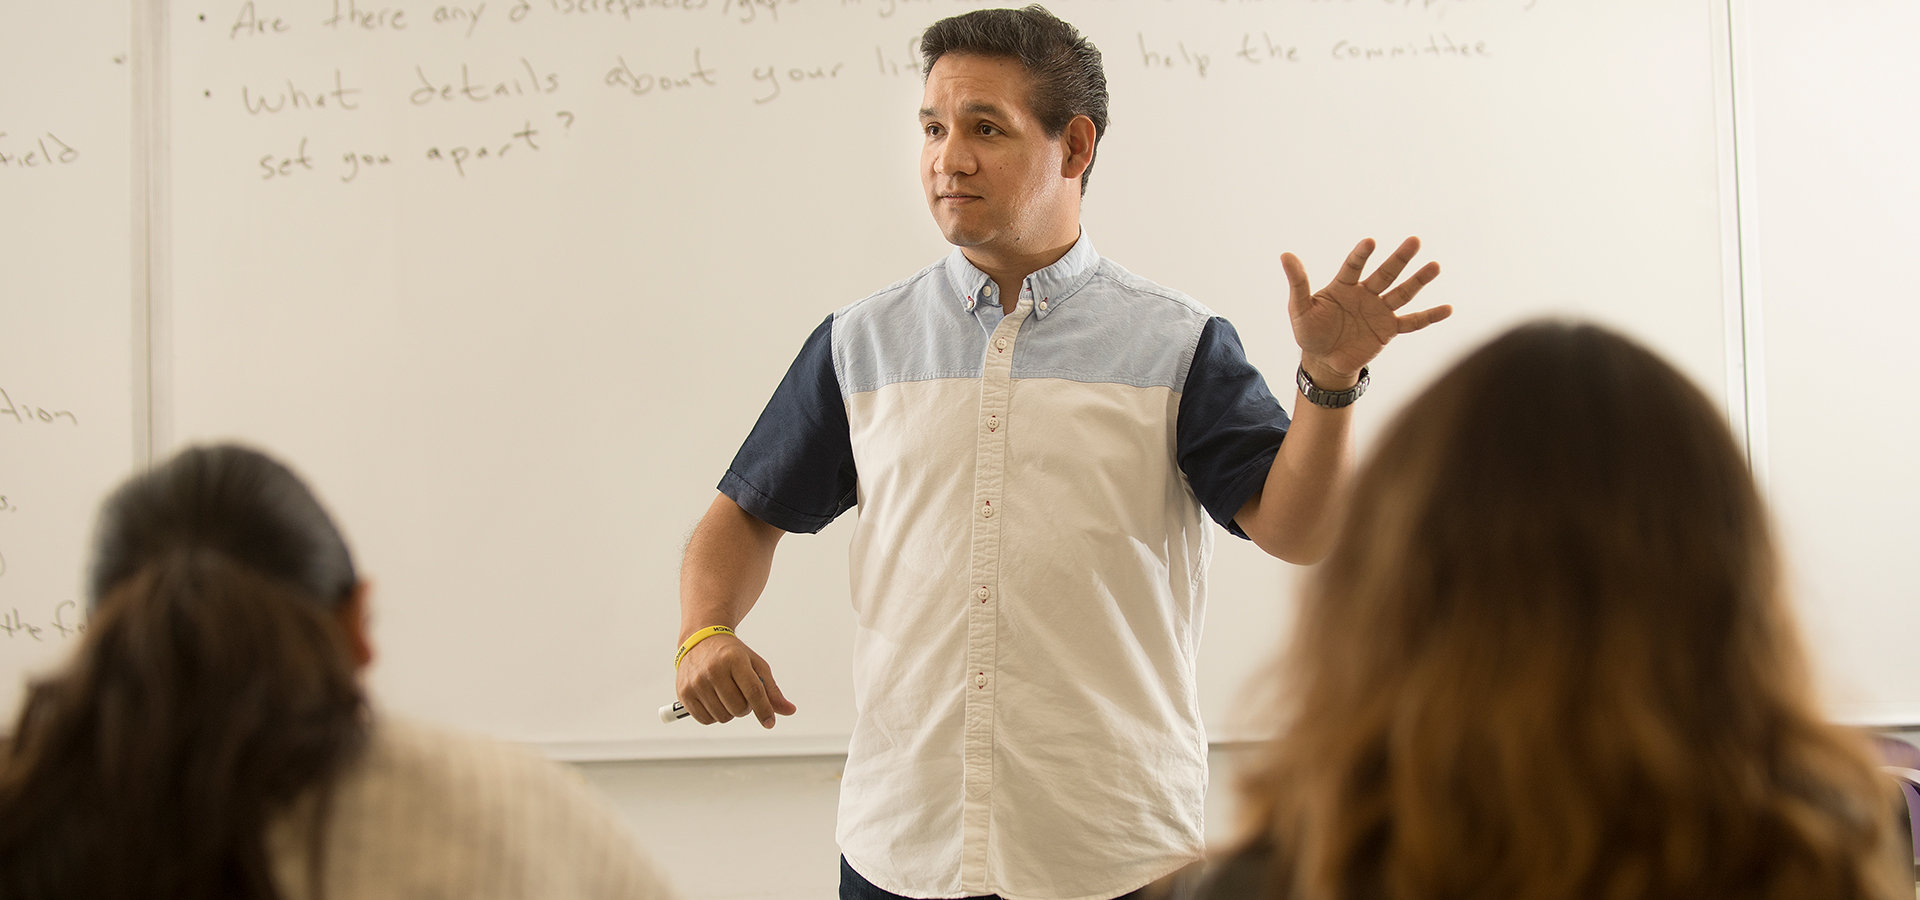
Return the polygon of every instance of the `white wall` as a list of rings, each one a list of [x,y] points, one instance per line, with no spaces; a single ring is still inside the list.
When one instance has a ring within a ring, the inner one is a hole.
[[[1920,32],[1920,4],[1899,0],[1856,0],[1816,4],[1793,0],[1749,0],[1735,4],[1736,83],[1741,104],[1741,197],[1753,407],[1763,415],[1753,423],[1754,466],[1775,507],[1796,597],[1833,708],[1850,721],[1920,725],[1920,652],[1920,582],[1911,563],[1920,532],[1913,522],[1920,503],[1920,351],[1920,295],[1912,270],[1920,234],[1920,56],[1912,41]]]
[[[1908,638],[1920,630],[1920,596],[1908,571],[1916,530],[1910,512],[1920,505],[1911,448],[1920,443],[1912,398],[1920,394],[1919,355],[1907,345],[1920,330],[1920,303],[1905,267],[1918,243],[1914,5],[1903,1],[1806,4],[1803,0],[1621,4],[1676,18],[1685,28],[1634,29],[1615,20],[1612,30],[1582,46],[1592,55],[1591,76],[1559,90],[1513,69],[1454,70],[1435,100],[1412,111],[1431,130],[1451,123],[1493,127],[1518,123],[1504,111],[1539,107],[1542,123],[1568,129],[1604,114],[1629,122],[1651,116],[1687,139],[1609,144],[1620,161],[1651,167],[1683,145],[1698,157],[1712,114],[1701,110],[1704,88],[1666,90],[1701,71],[1662,81],[1664,103],[1635,108],[1608,84],[1648,78],[1648,54],[1705,61],[1700,21],[1714,10],[1726,26],[1730,9],[1736,60],[1751,92],[1741,94],[1743,267],[1751,323],[1738,364],[1699,352],[1686,367],[1714,387],[1737,368],[1754,394],[1747,399],[1759,473],[1768,481],[1793,557],[1816,650],[1829,665],[1852,673],[1837,681],[1833,696],[1868,717],[1908,714],[1888,698],[1914,694]],[[1250,300],[1230,298],[1258,278],[1219,262],[1271,249],[1276,240],[1311,244],[1310,264],[1362,228],[1423,229],[1440,220],[1442,232],[1428,231],[1429,246],[1450,265],[1432,296],[1462,308],[1456,334],[1486,334],[1520,310],[1475,316],[1471,295],[1515,277],[1500,243],[1458,225],[1453,209],[1506,211],[1514,231],[1529,232],[1587,225],[1591,218],[1562,203],[1555,214],[1525,221],[1509,211],[1544,198],[1561,176],[1547,167],[1557,154],[1597,153],[1600,128],[1586,142],[1522,128],[1509,141],[1479,140],[1462,125],[1437,144],[1430,133],[1407,138],[1406,157],[1393,152],[1391,131],[1352,163],[1360,171],[1397,173],[1408,158],[1413,174],[1362,180],[1370,195],[1353,218],[1330,230],[1296,216],[1300,194],[1336,190],[1325,162],[1337,151],[1301,149],[1282,140],[1248,142],[1191,97],[1226,98],[1271,113],[1353,116],[1354,111],[1325,98],[1362,89],[1391,96],[1397,75],[1376,72],[1343,82],[1322,67],[1226,69],[1238,35],[1276,4],[1205,5],[1211,12],[1186,22],[1167,14],[1155,39],[1206,42],[1221,65],[1202,87],[1198,72],[1133,69],[1115,81],[1130,80],[1142,102],[1120,120],[1092,203],[1113,224],[1097,232],[1110,252],[1146,273],[1204,294],[1217,305],[1246,301],[1246,322],[1261,323],[1262,341],[1275,357],[1277,321]],[[118,67],[133,48],[126,23],[86,5],[14,2],[0,6],[0,154],[18,155],[41,132],[53,132],[81,149],[80,162],[65,168],[0,168],[0,210],[38,210],[0,246],[0,385],[16,399],[85,415],[92,422],[129,422],[139,373],[129,373],[127,343],[133,335],[127,247],[138,236],[126,226],[129,172],[127,78]],[[689,898],[820,897],[836,882],[832,822],[840,760],[837,757],[599,763],[581,767],[633,820]],[[78,454],[48,441],[55,433],[0,420],[0,610],[42,616],[74,594],[82,554],[79,549],[98,493],[147,446],[122,425]],[[262,223],[298,223],[297,211],[350,218],[379,205],[376,200],[320,194],[321,184],[300,185],[306,204],[247,198],[270,213],[252,220],[206,204],[186,206],[203,227],[189,248],[219,246],[230,230],[248,242],[231,256],[197,253],[185,276],[192,285],[277,285],[277,264],[322,267],[309,231],[276,234]],[[408,535],[422,529],[402,514],[389,514],[395,493],[425,493],[419,483],[400,485],[350,478],[356,456],[339,459],[339,471],[315,471],[322,493],[348,506],[346,521],[377,563],[406,556]],[[237,159],[237,172],[302,129],[280,116],[279,124],[243,131],[249,115],[192,108],[193,140],[175,149],[209,149],[180,162],[186,175],[211,183],[236,175],[218,166]],[[1514,35],[1500,47],[1547,72],[1562,47],[1574,46],[1583,13],[1606,9],[1600,3],[1538,2],[1481,5],[1488,28]],[[414,643],[415,663],[394,680],[422,707],[456,693],[475,694],[471,685],[431,673],[437,642],[455,642],[442,627],[445,616],[406,611],[405,592],[418,582],[417,598],[446,582],[413,573],[391,580],[389,624]],[[248,416],[271,418],[287,396],[233,374],[234,360],[198,360],[207,381],[241,395],[258,389],[256,409],[214,410],[177,436],[246,433],[288,448],[324,430],[320,416],[249,431]],[[205,101],[188,76],[215,78],[205,89],[232,103],[243,81],[272,86],[280,77],[330,75],[332,64],[296,74],[280,69],[273,53],[210,55],[186,60],[174,103]],[[851,293],[918,263],[926,235],[880,225],[868,227],[863,238],[905,262],[873,263],[836,286],[803,285],[817,294],[820,315]],[[711,242],[747,248],[778,231],[808,239],[803,197],[785,187],[773,219],[741,222],[708,210],[693,221]],[[1213,674],[1217,708],[1225,708],[1245,664],[1277,643],[1279,613],[1245,615],[1252,627],[1214,627],[1208,644],[1239,663]],[[1458,30],[1473,22],[1473,3],[1407,4],[1389,21],[1383,4],[1366,4],[1368,20],[1351,27],[1374,34]],[[635,119],[699,130],[698,95],[595,98],[606,114],[578,127]],[[677,534],[698,504],[670,504],[683,521],[660,529],[629,577],[626,604],[634,595],[671,605],[658,586],[670,585]],[[489,621],[482,634],[496,659],[526,645],[531,628],[536,652],[565,651],[577,622]],[[745,135],[768,123],[797,132],[815,111],[831,106],[790,93],[773,114],[759,115],[750,93],[727,95],[729,128]],[[881,189],[910,194],[904,162],[861,159],[871,195],[860,200],[899,214],[886,223],[924,215]],[[380,378],[339,393],[332,420],[368,430],[375,454],[397,442],[376,427],[399,417],[353,416],[379,396]],[[1659,299],[1633,293],[1630,279],[1605,289],[1529,258],[1529,285],[1570,280],[1589,291],[1574,308],[1603,311],[1615,292],[1660,312]],[[1158,171],[1153,155],[1190,152],[1189,143],[1218,149],[1226,160],[1196,175],[1208,191],[1178,179],[1142,180]],[[1725,201],[1708,181],[1674,175],[1667,187],[1638,184],[1695,219]],[[757,407],[724,403],[726,422],[691,441],[700,445],[701,473],[722,462]],[[1396,347],[1376,400],[1410,388],[1446,354]],[[501,174],[485,190],[527,202],[526,183],[579,189],[566,168],[521,172],[518,186]],[[789,557],[782,574],[796,584],[840,579],[831,547],[796,563]],[[1223,836],[1230,799],[1227,761],[1218,750],[1209,798],[1210,835]],[[643,239],[684,252],[704,249],[684,222],[641,222]],[[199,24],[177,3],[171,27],[216,48],[240,2],[213,4],[219,29],[210,36],[190,31]],[[10,632],[3,669],[30,669],[56,656]],[[1218,204],[1273,226],[1224,232],[1195,198],[1222,197]],[[407,347],[383,347],[394,335],[326,334],[364,352],[405,363]],[[1107,45],[1111,67],[1139,66],[1125,21],[1115,19]],[[1310,4],[1308,24],[1331,34],[1359,4]],[[741,393],[759,397],[784,365],[787,352],[748,362],[758,370]],[[516,394],[500,429],[532,429],[538,395]],[[779,187],[778,170],[753,167],[752,142],[733,145],[743,176]],[[354,277],[392,292],[391,273],[368,270],[351,254],[331,257]],[[1229,556],[1224,565],[1243,583],[1277,580],[1273,568]],[[663,32],[642,38],[651,59],[678,60],[685,49]],[[911,102],[912,75],[862,90],[884,100]],[[668,194],[695,206],[720,179],[668,185]],[[681,142],[651,145],[671,163],[708,162]],[[1588,262],[1611,275],[1640,261],[1634,254],[1597,254]],[[1280,146],[1296,156],[1287,172],[1313,174],[1275,177],[1261,161]],[[644,660],[648,690],[662,683],[659,640],[634,641],[656,653]],[[717,37],[755,50],[805,47],[804,41]],[[672,615],[625,606],[629,632]],[[508,352],[525,333],[508,321],[487,334]],[[1713,277],[1692,277],[1681,292],[1718,301]],[[421,52],[455,66],[468,51],[458,42]],[[806,617],[803,605],[758,621],[772,630]],[[30,96],[21,85],[61,84],[73,96]],[[885,29],[890,48],[918,27],[897,19]],[[504,567],[532,568],[536,561],[504,554],[482,561]],[[1584,203],[1607,199],[1599,182],[1576,184]],[[333,250],[377,244],[377,239],[327,237]],[[792,341],[819,316],[791,314]],[[457,285],[487,289],[486,278],[455,271]],[[313,365],[326,362],[324,341],[306,340]],[[780,275],[763,260],[745,266],[754,278]],[[1457,103],[1502,102],[1460,118]],[[469,197],[458,202],[477,221],[487,205]],[[63,465],[79,474],[70,484],[44,474]],[[650,710],[619,708],[599,711],[609,720]],[[331,134],[355,139],[380,131],[341,128]],[[440,270],[407,270],[409,278],[429,283]],[[542,515],[554,514],[553,502],[530,495]],[[557,318],[532,329],[552,341]],[[441,310],[460,310],[459,296],[440,298]],[[91,25],[37,20],[82,15]],[[413,324],[427,333],[438,323],[426,314]],[[487,236],[510,251],[514,233]],[[609,503],[610,521],[628,515],[627,507]],[[905,17],[929,18],[934,8],[922,4]],[[457,122],[433,123],[454,141]],[[745,76],[753,61],[732,63],[734,76]],[[1262,97],[1285,99],[1284,107],[1258,106]],[[306,47],[317,61],[329,59],[326,48]],[[402,240],[395,219],[377,220]],[[192,333],[217,346],[211,328]],[[1649,216],[1648,229],[1675,225]],[[494,703],[494,696],[446,702]],[[644,446],[646,432],[622,434]],[[330,297],[308,298],[325,311]],[[1078,19],[1080,10],[1062,5],[1063,14]]]

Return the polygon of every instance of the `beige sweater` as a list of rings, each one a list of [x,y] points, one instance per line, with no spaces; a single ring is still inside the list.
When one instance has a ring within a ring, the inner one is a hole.
[[[388,714],[376,718],[367,749],[336,785],[324,841],[324,892],[326,900],[363,900],[457,898],[461,900],[667,898],[671,894],[617,813],[576,775],[520,747],[452,734]],[[267,844],[285,900],[314,900],[309,880],[310,799],[269,827]]]

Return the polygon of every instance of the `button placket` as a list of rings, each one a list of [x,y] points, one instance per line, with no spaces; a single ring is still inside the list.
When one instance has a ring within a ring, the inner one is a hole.
[[[1011,393],[1012,351],[1021,325],[1032,312],[1032,295],[1025,291],[1014,309],[998,323],[987,343],[981,382],[980,415],[983,426],[976,431],[975,486],[970,580],[974,602],[968,603],[966,690],[964,729],[961,888],[972,896],[992,893],[987,884],[987,840],[991,822],[994,741],[993,736],[998,605],[990,602],[997,590],[1003,528],[1007,417]]]

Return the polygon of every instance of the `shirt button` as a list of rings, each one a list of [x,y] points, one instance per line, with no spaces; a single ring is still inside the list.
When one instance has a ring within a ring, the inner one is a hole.
[[[980,586],[975,593],[976,597],[983,602],[987,601],[990,596],[990,592],[988,588],[984,586]]]
[[[1001,419],[996,415],[990,415],[987,421],[989,431],[996,431]]]
[[[1005,337],[1001,337],[995,339],[995,345],[997,349],[1004,351],[1008,345],[1008,341]]]
[[[1038,309],[1041,311],[1046,311],[1048,308],[1048,304],[1047,300],[1043,299],[1038,303]]]
[[[983,297],[990,297],[992,294],[994,289],[992,284],[989,283],[983,287],[980,292]]]
[[[987,677],[984,673],[980,673],[975,676],[974,682],[977,688],[984,689],[987,683]]]
[[[994,511],[991,506],[990,502],[986,502],[983,508],[982,515],[986,518],[992,518]]]

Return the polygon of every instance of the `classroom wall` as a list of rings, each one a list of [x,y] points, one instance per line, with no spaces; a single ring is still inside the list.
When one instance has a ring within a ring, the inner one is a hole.
[[[1906,273],[1920,239],[1920,195],[1920,57],[1910,41],[1920,30],[1920,4],[1899,0],[1859,0],[1815,4],[1792,0],[1753,0],[1735,4],[1735,71],[1741,135],[1742,289],[1747,299],[1748,383],[1757,417],[1751,423],[1753,466],[1773,505],[1794,596],[1832,706],[1863,722],[1916,725],[1920,662],[1913,640],[1920,632],[1920,582],[1909,563],[1920,531],[1913,523],[1920,496],[1920,422],[1912,415],[1920,388],[1920,292]]]
[[[1912,397],[1920,392],[1920,355],[1909,350],[1920,302],[1900,267],[1920,234],[1911,214],[1920,204],[1908,148],[1919,144],[1910,2],[1717,1],[1674,5],[1708,17],[1730,37],[1717,64],[1747,74],[1744,115],[1719,134],[1727,154],[1742,141],[1746,180],[1703,202],[1733,209],[1728,228],[1747,232],[1747,254],[1733,250],[1725,281],[1748,294],[1727,355],[1690,368],[1715,384],[1751,445],[1790,542],[1809,632],[1821,659],[1851,661],[1860,678],[1911,686],[1906,666],[1920,598],[1903,564],[1915,538]],[[38,622],[44,641],[17,626],[4,636],[9,672],[56,661],[60,604],[71,601],[92,501],[152,446],[120,424],[146,415],[138,310],[147,282],[117,249],[144,239],[128,172],[138,172],[127,23],[106,15],[74,28],[64,4],[9,2],[0,13],[0,157],[0,212],[37,211],[0,249],[0,388],[57,421],[0,418],[0,612]],[[624,810],[690,898],[818,898],[833,884],[832,817],[839,757],[589,763],[580,771]],[[1175,235],[1188,258],[1163,257],[1184,283],[1218,284],[1182,185],[1168,185],[1109,215],[1152,219],[1153,229],[1115,244],[1152,252],[1151,232]],[[1417,147],[1425,174],[1456,187],[1428,204],[1519,202],[1527,193],[1510,187],[1478,195],[1459,188],[1456,164],[1472,156],[1465,143],[1444,154]],[[348,530],[399,530],[328,471],[318,486],[355,506]],[[1208,642],[1248,660],[1274,645],[1272,630],[1215,628]],[[1131,76],[1177,105],[1201,76],[1190,69],[1146,70]],[[1451,268],[1443,285],[1473,289],[1513,274],[1493,256]],[[1587,74],[1595,84],[1645,66],[1638,44],[1624,39]],[[45,134],[77,148],[79,162],[29,169],[17,163]],[[1227,820],[1229,762],[1216,747],[1208,814],[1214,835]],[[1832,692],[1872,715],[1905,716],[1910,710],[1856,683]],[[706,449],[717,466],[755,409],[742,406]],[[1467,6],[1419,1],[1404,14],[1423,26],[1461,27],[1432,10]],[[1127,173],[1153,170],[1116,144],[1103,192]],[[674,540],[646,561],[648,579],[670,580]],[[755,230],[702,218],[714,241],[745,241]],[[1243,206],[1282,209],[1286,191],[1260,184]],[[797,581],[845,576],[810,561],[789,573]],[[525,624],[505,623],[494,632],[503,648],[524,642]],[[423,615],[412,621],[424,647],[446,635]],[[750,380],[755,394],[785,362],[777,353]],[[1595,269],[1636,265],[1637,258],[1603,255],[1584,260]],[[921,245],[876,227],[868,238],[895,248]],[[1126,31],[1120,29],[1112,60],[1136,65]],[[1627,148],[1629,162],[1673,151],[1658,143]],[[1540,0],[1523,6],[1572,15],[1582,4]],[[567,646],[567,633],[558,626],[537,645],[556,653]],[[536,428],[530,403],[501,428]],[[410,685],[426,708],[442,682]],[[88,430],[111,431],[107,440],[60,443]],[[1404,207],[1385,195],[1377,203],[1402,223]],[[742,843],[765,865],[742,865],[734,854]],[[772,231],[805,232],[806,222],[783,218]],[[82,193],[66,189],[81,174],[99,180]],[[1231,251],[1262,247],[1265,239],[1235,238]],[[1266,148],[1256,144],[1234,154],[1241,164]],[[1363,4],[1320,3],[1326,15]],[[1549,157],[1556,147],[1543,140],[1527,145]],[[1123,124],[1146,132],[1141,116]],[[219,5],[229,19],[240,3]]]

